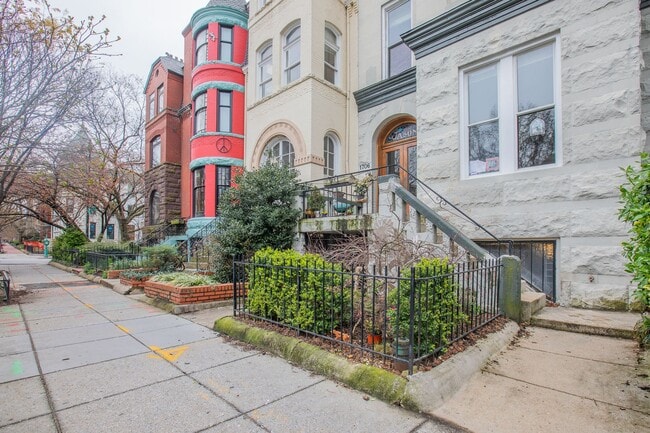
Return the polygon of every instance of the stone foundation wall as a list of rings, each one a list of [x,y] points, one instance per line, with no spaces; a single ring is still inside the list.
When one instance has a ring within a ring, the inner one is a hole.
[[[155,189],[158,193],[160,198],[160,222],[167,222],[181,217],[181,168],[179,164],[164,163],[145,173],[145,185],[146,189],[145,206],[145,226],[152,225],[150,219],[151,213],[149,209],[151,194]]]

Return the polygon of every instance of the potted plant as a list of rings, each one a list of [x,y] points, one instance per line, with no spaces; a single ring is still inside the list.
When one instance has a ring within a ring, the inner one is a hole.
[[[365,176],[355,181],[353,186],[354,192],[357,196],[357,198],[362,199],[365,197],[368,190],[370,186],[375,179],[371,174],[366,174]]]
[[[318,188],[312,187],[307,197],[307,211],[311,211],[312,214],[316,212],[316,211],[320,212],[323,207],[325,203],[325,198],[322,194]]]

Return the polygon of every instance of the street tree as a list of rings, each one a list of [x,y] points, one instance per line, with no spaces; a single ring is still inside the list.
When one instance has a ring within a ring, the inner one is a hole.
[[[75,143],[76,161],[82,160],[83,164],[76,163],[69,166],[67,176],[69,188],[89,206],[93,206],[101,215],[102,223],[99,235],[101,239],[111,217],[116,217],[122,241],[128,241],[128,226],[144,212],[143,144],[144,136],[144,107],[141,91],[143,84],[136,75],[123,75],[110,71],[102,74],[96,81],[98,85],[90,96],[78,106],[78,119],[83,128],[79,135],[84,138]]]
[[[90,73],[93,68],[93,59],[105,52],[117,39],[110,39],[108,30],[102,28],[103,16],[100,20],[92,17],[78,21],[50,5],[49,0],[6,0],[0,3],[0,144],[0,206],[5,201],[20,174],[28,164],[33,154],[46,145],[48,137],[68,120],[72,109],[87,98],[96,86]]]

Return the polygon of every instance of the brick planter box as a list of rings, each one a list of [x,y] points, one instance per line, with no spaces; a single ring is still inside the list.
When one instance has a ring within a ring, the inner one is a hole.
[[[124,271],[122,270],[108,270],[107,272],[106,270],[107,278],[108,279],[115,279],[120,278],[120,274]]]
[[[144,284],[147,280],[149,278],[143,279],[132,279],[124,278],[120,276],[120,284],[127,286],[131,286],[133,290],[134,289],[144,289]]]
[[[202,286],[186,287],[178,287],[159,282],[147,281],[144,284],[144,291],[146,296],[154,298],[160,298],[168,300],[174,304],[180,305],[184,304],[201,303],[214,301],[231,299],[233,296],[233,285],[230,283]]]

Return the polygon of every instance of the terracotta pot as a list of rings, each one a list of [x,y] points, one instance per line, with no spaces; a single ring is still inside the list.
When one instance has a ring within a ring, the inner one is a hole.
[[[367,335],[367,343],[370,345],[381,344],[382,340],[382,335],[380,334],[371,334]]]

